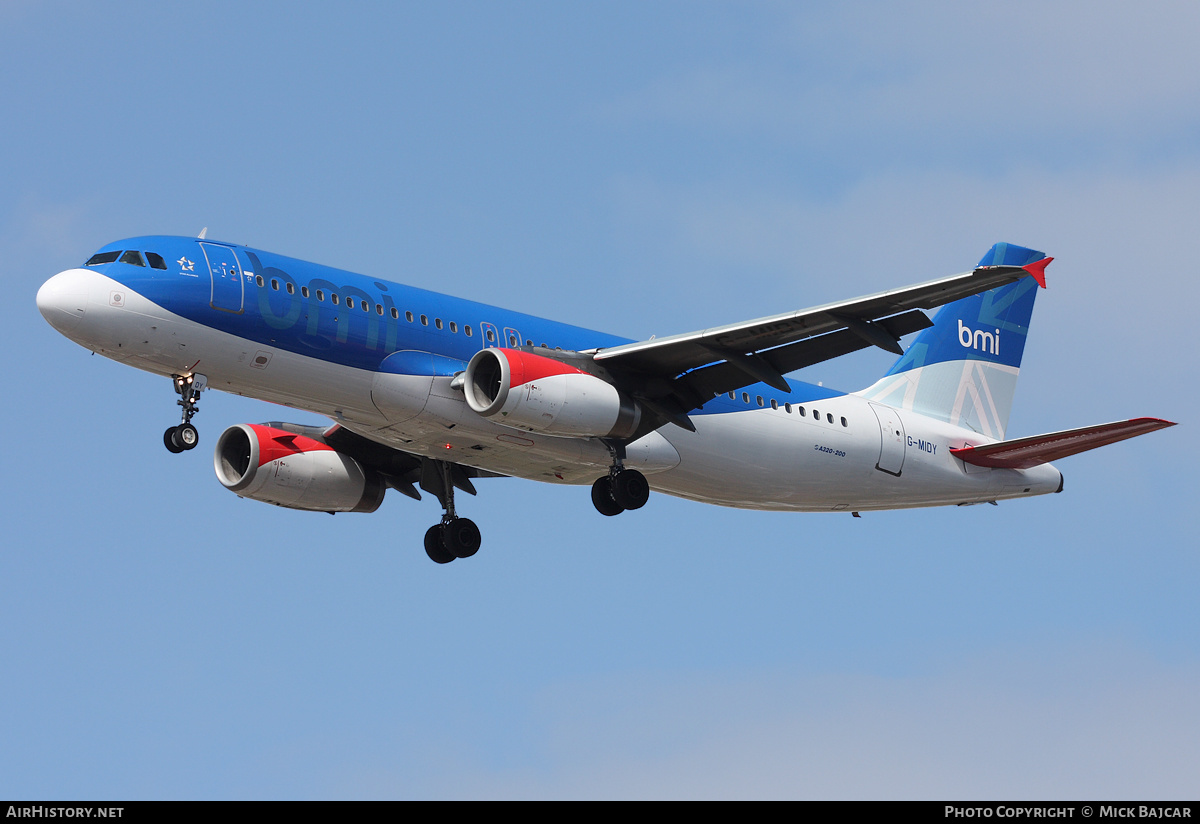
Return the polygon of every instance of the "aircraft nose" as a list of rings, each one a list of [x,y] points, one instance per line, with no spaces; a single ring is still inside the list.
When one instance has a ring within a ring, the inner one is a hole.
[[[39,310],[48,323],[60,332],[66,334],[79,324],[85,314],[91,282],[93,278],[92,273],[81,269],[72,269],[60,273],[47,280],[38,291],[36,299]]]

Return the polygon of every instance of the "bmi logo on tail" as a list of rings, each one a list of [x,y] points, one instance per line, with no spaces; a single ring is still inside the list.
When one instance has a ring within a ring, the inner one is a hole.
[[[958,318],[958,333],[960,346],[975,349],[994,355],[999,355],[999,328],[995,329],[995,333],[981,330],[973,330],[963,324],[962,320]]]

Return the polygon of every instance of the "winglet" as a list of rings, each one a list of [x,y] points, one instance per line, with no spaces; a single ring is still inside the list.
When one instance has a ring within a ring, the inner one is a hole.
[[[1046,289],[1045,268],[1054,258],[1050,257],[1046,257],[1042,259],[1021,267],[1026,271],[1034,278],[1041,288]]]
[[[1013,244],[1001,242],[994,245],[983,257],[976,268],[989,268],[995,266],[1012,266],[1022,268],[1032,276],[1041,288],[1046,288],[1046,284],[1044,270],[1053,258],[1047,256],[1042,252]]]

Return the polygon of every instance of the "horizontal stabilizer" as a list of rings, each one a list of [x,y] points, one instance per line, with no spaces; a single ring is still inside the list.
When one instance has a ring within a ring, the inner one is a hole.
[[[1006,441],[981,446],[950,449],[951,454],[967,463],[983,467],[1025,469],[1174,425],[1174,422],[1152,418],[1140,418],[1099,425]]]

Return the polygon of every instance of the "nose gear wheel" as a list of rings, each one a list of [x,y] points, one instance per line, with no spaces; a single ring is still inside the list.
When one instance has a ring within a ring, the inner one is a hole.
[[[198,431],[191,423],[185,423],[177,426],[168,428],[164,433],[164,444],[170,452],[177,453],[192,449],[198,444]]]
[[[191,423],[191,419],[198,411],[198,403],[201,393],[206,386],[206,377],[198,374],[190,375],[172,375],[174,389],[181,398],[176,402],[182,409],[181,423],[166,430],[163,437],[165,446],[171,453],[178,453],[196,448],[199,440],[198,431]]]

